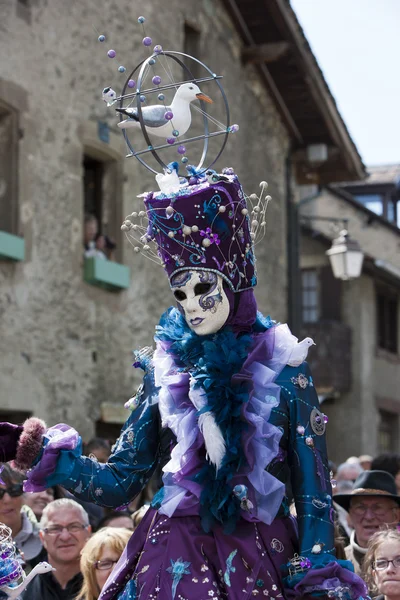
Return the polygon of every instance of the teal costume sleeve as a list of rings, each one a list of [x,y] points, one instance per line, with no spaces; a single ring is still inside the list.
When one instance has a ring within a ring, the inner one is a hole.
[[[290,470],[290,481],[296,509],[299,534],[299,554],[312,562],[319,561],[325,554],[331,561],[335,554],[334,543],[334,513],[332,509],[332,493],[326,447],[325,432],[327,419],[320,409],[318,398],[307,362],[298,367],[286,367],[281,374],[279,380],[283,402],[287,405],[289,420],[287,458]]]
[[[151,476],[160,458],[163,443],[158,406],[158,390],[155,386],[152,373],[147,373],[144,378],[144,386],[138,398],[137,406],[126,422],[106,464],[99,463],[94,459],[82,455],[82,442],[76,431],[64,425],[58,425],[48,431],[45,437],[45,445],[37,463],[29,473],[25,488],[31,491],[60,484],[80,499],[108,507],[117,507],[128,504],[142,489]]]

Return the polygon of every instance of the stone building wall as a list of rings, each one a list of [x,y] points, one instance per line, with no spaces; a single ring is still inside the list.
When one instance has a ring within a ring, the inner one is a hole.
[[[223,83],[232,111],[232,122],[240,123],[240,133],[229,139],[227,148],[217,167],[234,166],[248,194],[257,189],[259,181],[266,178],[273,201],[269,207],[267,236],[258,248],[259,285],[257,291],[260,308],[280,320],[286,320],[286,293],[285,159],[289,144],[288,135],[271,100],[252,67],[243,67],[240,60],[240,41],[231,21],[218,1],[180,0],[150,0],[143,5],[127,0],[83,0],[71,2],[63,0],[3,0],[0,5],[0,90],[15,88],[20,96],[27,96],[28,108],[20,114],[19,168],[18,179],[19,220],[16,233],[25,237],[26,260],[18,263],[0,262],[0,411],[28,411],[46,419],[49,424],[64,421],[76,426],[86,439],[94,434],[94,422],[101,417],[101,407],[109,403],[121,407],[140,380],[132,367],[131,349],[151,343],[155,323],[170,303],[169,288],[160,268],[133,256],[130,246],[121,238],[120,261],[131,266],[131,288],[126,291],[114,293],[85,284],[82,275],[83,175],[82,161],[87,137],[100,120],[109,122],[111,130],[110,144],[104,144],[104,152],[111,152],[121,166],[123,188],[122,205],[112,218],[129,213],[138,205],[136,195],[155,186],[154,178],[133,160],[124,160],[126,149],[112,113],[101,100],[101,89],[111,81],[116,81],[116,63],[106,58],[107,48],[97,42],[98,33],[105,33],[127,68],[143,59],[142,32],[137,23],[140,12],[146,17],[147,34],[164,47],[182,51],[185,20],[196,23],[200,31],[200,58],[216,72],[224,75]],[[6,192],[0,199],[3,205],[9,201]],[[98,151],[104,142],[97,141]]]

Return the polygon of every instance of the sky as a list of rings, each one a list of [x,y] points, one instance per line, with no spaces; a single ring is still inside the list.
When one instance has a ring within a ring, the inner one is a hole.
[[[290,0],[295,12],[338,106],[340,112],[366,166],[390,163],[400,163],[400,0]]]

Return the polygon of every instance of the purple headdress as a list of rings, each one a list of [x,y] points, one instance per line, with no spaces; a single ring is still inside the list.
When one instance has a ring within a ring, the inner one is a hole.
[[[145,195],[144,200],[146,212],[133,213],[126,218],[122,226],[130,238],[135,239],[134,250],[160,263],[167,272],[169,279],[183,271],[201,270],[219,273],[223,278],[232,292],[240,292],[254,288],[257,282],[256,261],[254,253],[254,245],[265,232],[265,212],[271,196],[262,197],[267,185],[264,181],[261,185],[262,191],[259,198],[253,193],[248,199],[244,193],[240,183],[232,169],[225,169],[222,175],[214,174],[195,181],[194,185],[180,184],[177,190],[168,194],[151,192]]]

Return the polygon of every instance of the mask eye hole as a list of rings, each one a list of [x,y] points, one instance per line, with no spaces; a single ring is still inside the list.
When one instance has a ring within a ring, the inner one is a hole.
[[[199,283],[195,285],[194,290],[195,295],[202,295],[206,294],[210,291],[212,286],[211,285],[210,283]]]
[[[177,301],[184,301],[187,297],[185,293],[181,290],[178,290],[174,291],[174,296]]]

